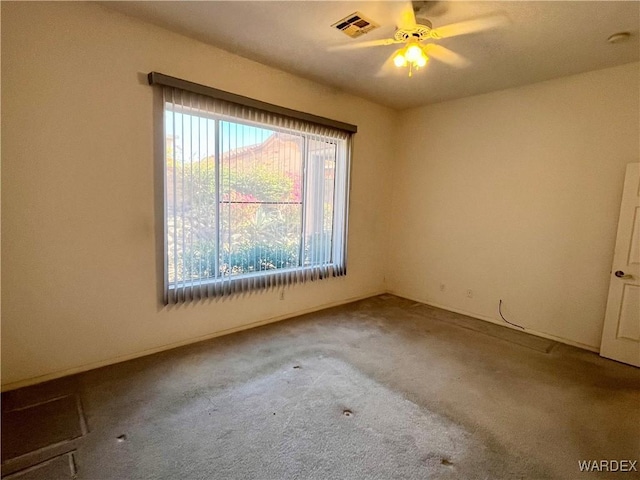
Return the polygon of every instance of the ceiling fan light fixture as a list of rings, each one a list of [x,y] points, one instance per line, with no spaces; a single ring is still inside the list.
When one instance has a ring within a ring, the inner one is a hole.
[[[411,43],[406,48],[405,56],[408,62],[416,63],[420,58],[424,56],[422,49],[417,43]]]
[[[393,61],[397,68],[408,67],[409,69],[409,77],[412,77],[413,71],[426,66],[429,59],[421,45],[416,42],[411,42],[395,54],[393,58]]]
[[[398,67],[403,67],[407,66],[407,60],[403,54],[403,50],[401,50],[394,56],[393,61],[397,68]]]

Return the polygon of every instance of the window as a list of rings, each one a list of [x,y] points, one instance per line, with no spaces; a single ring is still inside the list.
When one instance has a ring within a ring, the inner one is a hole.
[[[350,133],[344,131],[216,99],[175,88],[164,87],[165,258],[165,302],[171,303],[283,285],[345,274]]]

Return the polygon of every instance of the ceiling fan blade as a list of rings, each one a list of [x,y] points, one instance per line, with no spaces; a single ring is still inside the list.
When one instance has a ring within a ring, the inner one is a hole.
[[[436,28],[432,30],[430,36],[435,39],[446,38],[473,33],[487,30],[503,26],[508,23],[508,19],[503,15],[494,15],[496,16],[483,17],[467,21],[460,22]]]
[[[369,41],[353,43],[349,43],[345,44],[332,46],[328,48],[328,51],[351,50],[365,48],[369,47],[382,46],[390,45],[398,43],[404,43],[401,41],[399,41],[392,38],[387,39],[373,40]]]
[[[447,48],[436,44],[427,44],[424,48],[425,52],[428,56],[446,64],[459,68],[463,68],[469,65],[470,63],[467,59]]]
[[[396,25],[398,29],[410,29],[415,28],[416,22],[413,4],[410,0],[406,2],[403,2],[402,9],[399,15],[397,25]]]

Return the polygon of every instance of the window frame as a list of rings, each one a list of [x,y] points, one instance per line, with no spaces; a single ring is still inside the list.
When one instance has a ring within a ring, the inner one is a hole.
[[[283,127],[273,124],[254,121],[228,114],[209,111],[205,108],[172,104],[163,99],[162,103],[163,143],[167,137],[165,116],[167,111],[214,121],[215,139],[214,165],[216,186],[215,201],[216,210],[215,221],[216,226],[215,247],[215,277],[187,280],[174,277],[173,282],[169,282],[169,203],[167,197],[167,168],[166,143],[162,155],[164,202],[163,209],[164,259],[164,303],[177,303],[202,297],[216,296],[241,291],[250,291],[256,288],[261,288],[324,278],[328,276],[338,276],[346,274],[348,221],[351,154],[352,141],[351,134],[356,127],[345,137],[320,137],[312,132]],[[221,175],[222,163],[220,143],[222,122],[266,129],[275,132],[300,136],[303,142],[302,160],[301,211],[300,219],[298,264],[293,267],[277,268],[231,275],[225,275],[220,272],[222,244],[220,233],[221,225],[221,210],[225,203],[221,197]],[[327,261],[305,266],[305,219],[311,207],[305,199],[309,178],[309,145],[315,135],[336,149],[333,183],[331,225],[331,233],[329,245],[329,257]],[[258,279],[251,288],[235,289],[233,284],[250,279]],[[209,286],[226,283],[228,288],[222,288],[222,293],[208,294]],[[344,193],[339,190],[338,168],[342,168]],[[340,242],[341,259],[335,258],[337,253],[335,242]],[[343,213],[338,212],[337,205],[343,206]],[[204,286],[207,294],[201,295]],[[344,165],[340,166],[339,156]],[[336,264],[340,260],[342,265]],[[196,293],[199,288],[200,294]]]

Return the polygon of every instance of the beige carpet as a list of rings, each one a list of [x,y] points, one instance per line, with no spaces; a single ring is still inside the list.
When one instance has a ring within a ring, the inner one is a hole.
[[[64,394],[78,394],[87,434],[10,459],[3,454],[3,474],[24,480],[53,478],[104,479],[216,478],[295,479],[550,478],[580,478],[579,459],[637,459],[640,453],[640,370],[599,358],[594,354],[540,339],[391,296],[383,296],[99,370],[3,396],[3,417],[19,408]],[[28,431],[7,439],[3,451],[19,452],[52,437],[51,428],[34,429],[40,410],[36,409]],[[588,473],[583,478],[607,478],[607,474]],[[78,433],[67,424],[59,431]]]

